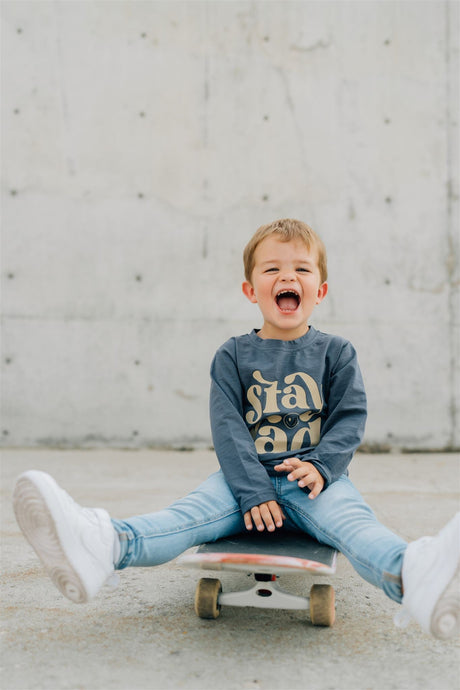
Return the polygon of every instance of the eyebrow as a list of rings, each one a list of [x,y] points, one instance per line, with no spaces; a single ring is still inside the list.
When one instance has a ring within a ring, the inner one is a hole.
[[[264,266],[270,264],[275,264],[280,262],[280,259],[272,259],[261,262],[260,266]],[[294,263],[309,265],[315,264],[314,263],[314,261],[310,259],[307,259],[303,260],[295,260]]]

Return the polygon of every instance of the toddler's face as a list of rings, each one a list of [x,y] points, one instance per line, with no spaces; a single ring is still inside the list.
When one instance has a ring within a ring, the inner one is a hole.
[[[308,320],[315,306],[320,303],[327,293],[327,283],[321,283],[316,249],[309,250],[300,239],[287,242],[281,240],[274,234],[264,239],[256,248],[254,267],[250,282],[243,282],[243,292],[250,301],[258,304],[264,319],[263,327],[259,332],[260,338],[271,338],[285,340],[290,340],[303,336],[308,330]]]

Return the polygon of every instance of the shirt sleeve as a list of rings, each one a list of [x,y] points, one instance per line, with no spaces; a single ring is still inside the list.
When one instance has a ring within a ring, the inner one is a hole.
[[[214,357],[211,368],[210,417],[213,442],[222,471],[238,503],[243,514],[255,506],[271,500],[276,500],[276,493],[266,470],[259,460],[253,439],[244,420],[242,398],[243,392],[234,357],[227,347],[219,350]]]
[[[355,451],[361,442],[363,438],[367,413],[367,403],[363,380],[358,364],[356,352],[350,342],[346,342],[342,347],[339,355],[331,371],[325,398],[327,407],[326,417],[322,424],[319,444],[305,453],[300,452],[296,455],[302,460],[311,462],[320,472],[325,480],[325,488],[336,480],[346,471]]]

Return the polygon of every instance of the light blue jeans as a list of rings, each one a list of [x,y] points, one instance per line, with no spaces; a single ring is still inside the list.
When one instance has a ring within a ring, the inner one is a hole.
[[[293,482],[284,475],[271,478],[280,504],[286,517],[284,528],[308,533],[321,542],[332,546],[345,555],[359,574],[370,583],[380,588],[394,601],[401,602],[401,569],[407,543],[380,523],[347,476],[343,475],[313,500]],[[190,547],[245,531],[244,521],[238,505],[221,471],[213,474],[188,496],[177,501],[164,510],[123,520],[113,519],[113,524],[119,535],[121,550],[120,558],[115,567],[121,569],[131,566],[154,566],[172,560]]]

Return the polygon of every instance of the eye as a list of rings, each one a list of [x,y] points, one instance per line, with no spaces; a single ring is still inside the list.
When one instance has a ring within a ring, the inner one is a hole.
[[[298,270],[296,271],[303,273],[309,273],[310,271],[311,270],[305,267],[300,267],[296,269]]]
[[[277,272],[278,270],[278,268],[274,267],[270,267],[265,270],[265,273],[270,273]]]

